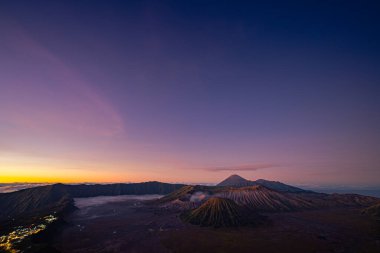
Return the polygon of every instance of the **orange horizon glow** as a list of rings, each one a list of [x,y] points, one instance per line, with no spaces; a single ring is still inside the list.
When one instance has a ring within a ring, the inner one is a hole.
[[[101,171],[93,171],[89,172],[85,170],[81,171],[80,169],[76,170],[70,169],[67,170],[63,169],[54,169],[56,170],[30,168],[28,169],[15,169],[4,172],[0,175],[0,183],[69,183],[111,183],[134,182],[155,181],[153,180],[149,180],[149,177],[141,175],[132,175],[128,173],[120,173]]]
[[[325,184],[335,184],[334,177],[327,176],[323,173],[319,174],[315,173],[315,167],[311,170],[305,169],[311,166],[309,163],[283,165],[279,162],[269,163],[262,162],[241,164],[235,163],[225,166],[208,164],[210,165],[206,166],[199,164],[188,162],[172,158],[140,162],[128,162],[122,157],[109,157],[105,156],[98,160],[90,159],[88,154],[84,153],[81,155],[86,159],[82,160],[68,156],[64,158],[45,158],[31,154],[27,155],[12,153],[7,153],[0,157],[0,183],[70,183],[135,183],[151,181],[157,181],[169,183],[184,183],[195,184],[210,183],[212,184],[217,183],[232,174],[238,174],[249,180],[264,179],[299,185],[308,184],[308,185],[322,182]],[[344,184],[349,185],[376,185],[376,179],[372,179],[375,183],[368,184],[372,178],[364,178],[363,182],[358,180],[359,176],[356,172],[361,171],[353,171],[350,178],[346,177]],[[319,167],[324,165],[316,163],[314,166]],[[336,175],[340,174],[340,170],[336,170]],[[290,171],[298,173],[288,173]]]

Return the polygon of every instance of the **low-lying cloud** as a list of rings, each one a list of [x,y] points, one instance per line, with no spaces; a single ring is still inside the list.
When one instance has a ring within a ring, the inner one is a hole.
[[[121,202],[129,200],[140,200],[140,201],[156,199],[157,199],[163,196],[161,195],[121,195],[117,196],[100,196],[96,197],[80,198],[75,198],[75,206],[79,208],[84,208],[93,206],[97,206],[109,203]]]
[[[190,201],[193,202],[198,202],[202,201],[207,198],[208,198],[209,195],[207,194],[209,193],[201,192],[200,191],[198,192],[193,193],[191,197],[190,196]]]
[[[14,184],[0,184],[0,193],[6,193],[13,192],[21,190],[35,187],[39,186],[43,186],[47,184],[33,183],[26,183],[24,184],[16,183]]]

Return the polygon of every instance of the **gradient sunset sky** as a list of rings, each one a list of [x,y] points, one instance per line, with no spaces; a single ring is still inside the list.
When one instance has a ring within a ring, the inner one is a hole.
[[[250,179],[264,178],[294,184],[325,185],[380,186],[380,9],[378,1],[253,1],[12,1],[0,1],[0,182],[135,182],[155,180],[169,182],[217,182],[234,173]]]

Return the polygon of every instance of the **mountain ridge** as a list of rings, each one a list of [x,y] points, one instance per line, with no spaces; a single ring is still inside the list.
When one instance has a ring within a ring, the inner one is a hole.
[[[312,191],[305,190],[300,188],[285,184],[281,182],[277,181],[273,181],[262,179],[258,179],[254,181],[248,180],[236,174],[233,174],[216,185],[218,186],[222,186],[239,187],[254,186],[259,185],[264,186],[269,189],[283,192],[300,193],[310,192]]]
[[[261,216],[255,213],[251,212],[235,203],[233,200],[224,198],[216,197],[212,197],[200,206],[192,210],[182,214],[181,218],[185,221],[195,225],[206,226],[211,226],[216,228],[221,227],[230,227],[248,225],[256,225],[261,222],[262,218]]]
[[[23,220],[29,217],[45,215],[53,213],[62,213],[66,211],[75,209],[74,203],[73,199],[83,197],[128,195],[158,194],[163,195],[167,194],[185,186],[181,184],[171,184],[152,181],[153,182],[133,183],[129,184],[85,185],[75,185],[57,184],[42,186],[20,190],[15,192],[5,193],[0,193],[0,221],[2,222],[18,218],[19,220]]]

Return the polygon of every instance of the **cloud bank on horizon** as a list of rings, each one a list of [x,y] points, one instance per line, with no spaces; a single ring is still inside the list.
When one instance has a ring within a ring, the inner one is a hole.
[[[0,193],[8,193],[17,191],[30,188],[47,185],[48,184],[38,183],[24,183],[6,184],[1,184],[0,182]]]

